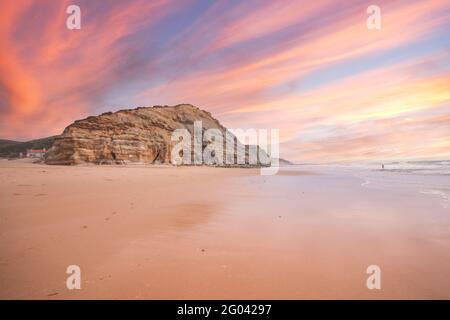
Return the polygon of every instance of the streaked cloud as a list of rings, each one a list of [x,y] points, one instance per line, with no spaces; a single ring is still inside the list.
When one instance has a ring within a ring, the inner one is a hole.
[[[67,1],[7,1],[2,4],[0,34],[0,58],[0,136],[7,138],[32,138],[61,132],[64,126],[81,117],[109,110],[140,105],[191,103],[210,111],[228,127],[280,128],[283,156],[299,161],[325,161],[382,158],[445,157],[449,155],[450,73],[450,40],[447,35],[450,24],[450,4],[443,1],[378,1],[382,14],[382,30],[372,31],[365,27],[367,1],[273,1],[265,0],[233,1],[79,1],[83,16],[82,31],[69,31],[65,27]]]

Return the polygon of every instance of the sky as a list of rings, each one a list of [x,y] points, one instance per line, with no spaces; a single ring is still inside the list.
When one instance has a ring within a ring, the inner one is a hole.
[[[302,1],[298,0],[150,0],[2,0],[0,4],[0,139],[27,140],[58,134],[75,120],[109,111],[145,106],[189,103],[208,111],[228,128],[280,129],[280,156],[296,162],[316,162],[403,159],[450,159],[450,0],[331,1],[327,0]],[[74,4],[81,8],[81,30],[70,30],[66,27],[67,7]],[[370,15],[365,11],[369,5],[378,5],[381,13],[381,29],[367,29],[366,21]]]

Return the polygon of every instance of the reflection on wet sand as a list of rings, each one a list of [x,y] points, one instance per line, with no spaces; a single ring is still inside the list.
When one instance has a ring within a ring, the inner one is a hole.
[[[276,176],[260,176],[258,170],[197,167],[45,167],[17,162],[2,163],[0,173],[4,178],[0,186],[0,252],[0,298],[68,299],[73,298],[255,298],[274,299],[331,298],[450,298],[450,239],[448,211],[433,197],[400,184],[378,185],[374,176],[369,176],[371,184],[361,187],[362,177],[330,170],[284,169]],[[65,288],[66,268],[72,264],[80,265],[82,272],[82,289],[70,291]],[[382,269],[382,290],[368,290],[366,286],[366,268],[374,263]]]

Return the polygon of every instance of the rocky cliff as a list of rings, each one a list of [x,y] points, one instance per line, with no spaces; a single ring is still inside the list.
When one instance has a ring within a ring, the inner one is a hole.
[[[55,139],[53,146],[48,152],[45,158],[45,164],[63,164],[68,165],[86,163],[102,164],[141,163],[148,164],[171,163],[171,150],[176,142],[171,141],[172,132],[177,129],[187,129],[192,136],[194,135],[194,121],[202,121],[203,132],[212,128],[218,129],[225,134],[225,129],[210,113],[188,104],[173,106],[163,106],[145,107],[115,112],[110,112],[76,121],[67,127],[62,134]],[[238,148],[243,146],[237,142]],[[203,141],[203,148],[207,145]]]

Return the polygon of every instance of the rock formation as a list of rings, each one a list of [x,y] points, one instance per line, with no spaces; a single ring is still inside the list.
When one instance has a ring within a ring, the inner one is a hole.
[[[101,164],[142,163],[146,164],[171,163],[171,149],[176,142],[171,141],[172,132],[177,129],[187,129],[193,137],[194,121],[202,121],[203,132],[212,128],[218,129],[225,134],[226,128],[213,118],[210,113],[188,104],[174,106],[165,106],[143,107],[127,110],[122,110],[115,112],[109,112],[79,120],[68,126],[60,136],[56,137],[54,144],[45,156],[45,164],[63,164],[67,165],[87,163]],[[233,137],[238,149],[245,147]],[[206,146],[205,141],[202,148]],[[246,151],[248,158],[248,147]]]

